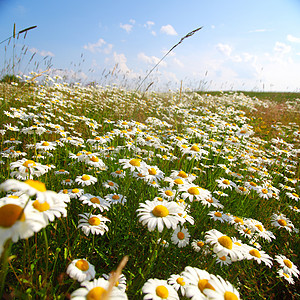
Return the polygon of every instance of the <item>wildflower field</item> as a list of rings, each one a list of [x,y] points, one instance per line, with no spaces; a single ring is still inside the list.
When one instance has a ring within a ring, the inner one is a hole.
[[[1,147],[0,168],[0,253],[1,257],[0,294],[5,299],[258,299],[299,299],[299,206],[300,184],[299,177],[300,95],[294,94],[274,99],[269,94],[251,95],[244,93],[213,93],[183,91],[163,93],[129,91],[113,86],[83,86],[79,83],[67,84],[60,77],[52,78],[46,75],[41,83],[34,83],[35,74],[18,82],[0,84],[1,117],[0,124]]]

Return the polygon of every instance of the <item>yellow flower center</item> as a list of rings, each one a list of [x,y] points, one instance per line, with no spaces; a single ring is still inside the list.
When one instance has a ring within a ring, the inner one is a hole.
[[[173,192],[170,190],[166,190],[165,193],[167,196],[173,196]]]
[[[156,291],[156,295],[161,298],[164,299],[168,298],[169,294],[169,292],[167,288],[165,286],[161,285],[159,286],[157,286]]]
[[[222,181],[223,184],[230,185],[230,181],[226,179]]]
[[[82,259],[78,260],[75,264],[76,267],[82,271],[84,271],[84,272],[88,270],[89,269],[89,265],[87,261]]]
[[[254,187],[258,186],[257,185],[255,182],[250,182],[250,185]]]
[[[200,193],[197,187],[191,187],[188,189],[188,193],[194,195],[199,195]]]
[[[84,181],[90,180],[90,176],[88,175],[83,175],[81,179]]]
[[[175,179],[174,182],[176,184],[184,184],[184,182],[179,178],[177,179]]]
[[[234,221],[237,223],[240,223],[242,226],[244,223],[242,219],[240,219],[242,218],[236,217]]]
[[[185,236],[183,232],[179,232],[178,231],[177,236],[179,240],[183,240]]]
[[[156,205],[152,211],[153,215],[157,217],[167,217],[165,216],[169,215],[169,211],[165,206],[161,205],[157,205],[157,207]]]
[[[232,248],[233,243],[230,237],[226,236],[220,236],[222,237],[218,238],[218,242],[224,247],[231,250]]]
[[[237,295],[229,291],[226,291],[224,294],[224,300],[238,300],[238,299]]]
[[[258,258],[262,257],[261,256],[260,252],[259,251],[255,249],[251,249],[249,252],[249,254]]]
[[[50,206],[46,201],[42,203],[39,202],[39,200],[35,200],[33,203],[33,207],[37,210],[41,212],[46,211],[50,209]]]
[[[17,220],[21,221],[25,221],[25,217],[24,213],[22,213],[23,209],[23,208],[15,204],[7,204],[1,207],[0,208],[0,227],[8,228],[13,226]]]
[[[259,224],[256,224],[255,227],[258,228],[259,231],[263,232],[264,230],[263,226]]]
[[[267,189],[263,189],[261,190],[263,194],[267,194],[268,192],[268,190]]]
[[[176,279],[176,282],[182,286],[186,285],[185,284],[184,279],[181,277],[180,277]]]
[[[122,174],[123,170],[118,170],[114,173],[118,174]]]
[[[108,182],[109,187],[110,186],[114,186],[114,183],[112,182]]]
[[[149,168],[151,169],[148,169],[149,174],[152,175],[156,175],[157,173],[157,171],[153,168]]]
[[[178,174],[178,176],[183,178],[187,178],[188,176],[184,171],[180,171]]]
[[[49,146],[49,143],[45,141],[45,142],[42,143],[42,146]]]
[[[86,299],[89,300],[95,300],[102,299],[107,293],[106,289],[105,289],[102,287],[98,286],[90,290],[86,296]]]
[[[202,291],[206,288],[210,289],[215,290],[213,286],[209,283],[207,279],[200,279],[198,282],[198,287],[202,294],[204,292]]]
[[[95,197],[93,197],[89,200],[93,203],[100,204],[100,202],[99,198]]]
[[[89,217],[88,223],[93,226],[98,226],[101,222],[99,218],[97,217],[91,217],[90,219]]]
[[[99,161],[99,158],[95,156],[92,156],[90,159],[90,161],[97,162]]]
[[[25,183],[34,188],[40,192],[45,192],[46,190],[45,184],[39,181],[33,180],[29,180],[31,179],[27,180],[26,179]]]
[[[283,260],[283,261],[285,265],[289,268],[292,268],[292,262],[290,260],[286,259]]]
[[[296,193],[292,193],[293,196],[298,197],[300,196]]]
[[[204,246],[204,242],[200,241],[198,241],[197,244],[197,246],[202,247]]]
[[[128,162],[133,166],[140,167],[140,165],[141,159],[133,159]]]
[[[79,191],[80,190],[76,188],[72,190],[72,193],[78,193]]]
[[[114,200],[119,200],[121,198],[117,195],[113,195],[112,198]]]
[[[32,160],[28,160],[24,162],[23,165],[24,166],[27,168],[29,167],[36,166],[36,163]]]
[[[218,258],[221,259],[219,260],[226,261],[226,256],[223,256]]]
[[[194,145],[189,149],[196,152],[199,152],[200,150],[198,146]]]
[[[216,212],[213,214],[217,217],[222,217],[222,213],[218,212]]]
[[[277,222],[282,226],[286,226],[287,224],[287,222],[285,220],[281,219],[277,220]]]

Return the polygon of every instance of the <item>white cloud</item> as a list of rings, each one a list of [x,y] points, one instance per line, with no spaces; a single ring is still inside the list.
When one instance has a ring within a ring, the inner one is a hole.
[[[153,36],[156,36],[156,32],[152,30],[151,33]]]
[[[230,46],[227,44],[225,44],[219,43],[216,47],[218,51],[225,55],[229,57],[231,54],[232,50],[231,46]]]
[[[279,54],[286,54],[290,52],[291,48],[291,46],[285,44],[280,42],[276,42],[275,46],[274,47],[274,51]]]
[[[144,28],[145,27],[149,29],[151,29],[153,25],[154,27],[155,23],[152,21],[148,21],[144,24]]]
[[[83,48],[93,53],[98,52],[99,52],[99,50],[102,46],[106,44],[106,43],[101,37],[96,43],[92,44],[93,43],[88,43],[88,45],[84,45]]]
[[[300,38],[299,37],[295,37],[289,34],[287,36],[287,40],[291,42],[300,43]]]
[[[184,67],[184,65],[179,59],[175,58],[173,60],[175,64],[179,66],[180,67]]]
[[[152,56],[148,56],[142,52],[138,54],[138,59],[148,64],[153,65],[157,64],[160,60],[158,57]],[[166,67],[167,65],[163,60],[160,64],[160,66],[162,66]]]
[[[115,52],[114,51],[113,56],[114,63],[118,65],[118,69],[123,73],[129,73],[131,72],[126,63],[127,63],[127,59],[125,55],[126,54],[121,53],[119,54]]]
[[[120,23],[120,28],[124,29],[128,34],[132,29],[133,27],[133,25],[129,24],[124,24]]]
[[[32,53],[36,53],[41,56],[45,57],[47,56],[54,57],[55,55],[50,51],[43,50],[39,50],[35,48],[31,48],[30,51]]]
[[[128,21],[132,24],[135,24],[137,22],[133,19],[131,19]]]
[[[177,33],[173,27],[171,26],[173,25],[167,24],[169,25],[162,26],[160,30],[161,32],[166,34],[169,35],[177,35]]]

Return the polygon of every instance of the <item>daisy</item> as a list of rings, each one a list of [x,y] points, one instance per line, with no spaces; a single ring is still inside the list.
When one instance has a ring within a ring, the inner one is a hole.
[[[201,240],[195,239],[197,240],[193,240],[191,244],[192,247],[195,252],[201,252],[199,251],[203,249],[204,246],[205,248],[205,243]]]
[[[10,164],[10,169],[12,170],[17,168],[18,170],[13,171],[10,175],[13,177],[17,177],[19,179],[24,179],[22,180],[31,179],[35,176],[38,177],[48,172],[49,168],[47,165],[43,165],[37,162],[24,158],[22,159],[17,161]]]
[[[38,211],[40,213],[41,217],[45,219],[45,224],[47,224],[50,222],[48,221],[53,222],[55,218],[66,217],[67,215],[67,211],[66,209],[67,205],[62,199],[58,198],[51,198],[46,200],[42,202],[40,202],[38,198],[34,201],[30,202],[34,209]]]
[[[263,262],[269,267],[271,267],[273,263],[272,264],[272,259],[269,255],[264,252],[266,251],[259,250],[255,248],[253,248],[249,246],[249,250],[248,250],[246,255],[246,259],[250,260],[253,259],[259,263]]]
[[[56,176],[57,175],[69,175],[70,174],[69,171],[63,169],[59,169],[61,170],[58,170],[54,172]]]
[[[79,214],[80,217],[82,217],[79,221],[78,228],[82,228],[82,231],[88,236],[90,232],[93,234],[99,234],[103,235],[108,229],[107,224],[106,226],[105,222],[110,222],[110,220],[100,214],[97,215],[86,213],[82,214]]]
[[[222,223],[226,221],[228,221],[228,219],[227,215],[222,212],[218,211],[212,211],[207,214],[212,218],[210,219],[213,219],[214,221],[218,221],[217,220],[221,222]]]
[[[178,245],[179,248],[185,247],[189,242],[190,235],[187,229],[183,227],[178,226],[173,233],[171,237],[171,242],[172,240],[173,244]]]
[[[119,163],[123,166],[123,169],[125,169],[129,168],[131,172],[136,171],[141,171],[141,169],[145,169],[146,165],[141,159],[137,159],[135,158],[133,159],[119,159]]]
[[[146,203],[139,203],[139,209],[137,209],[139,220],[143,225],[147,225],[149,231],[153,231],[157,227],[158,231],[161,233],[165,225],[169,230],[169,228],[176,229],[177,225],[180,220],[180,216],[178,214],[182,210],[176,202],[169,202],[165,200],[161,201],[157,200],[152,201],[146,200]]]
[[[196,186],[192,184],[187,184],[183,186],[181,186],[179,187],[179,191],[182,192],[181,197],[185,200],[187,199],[192,202],[193,200],[197,201],[201,201],[201,199],[211,198],[211,194],[209,191],[198,186]]]
[[[87,281],[89,281],[95,278],[95,274],[96,274],[95,270],[94,265],[90,264],[86,259],[74,259],[68,266],[66,272],[71,278],[80,282]]]
[[[61,181],[61,183],[64,187],[64,185],[70,186],[73,185],[74,181],[72,179],[68,178],[69,179],[65,179]]]
[[[275,259],[279,264],[283,271],[284,272],[290,275],[290,276],[294,276],[298,278],[298,277],[300,273],[296,265],[285,256],[283,255],[277,255],[276,254]]]
[[[169,201],[174,199],[176,194],[176,191],[169,188],[162,188],[158,190],[160,195],[161,195],[161,197],[167,200],[169,200]]]
[[[263,187],[259,187],[256,191],[258,193],[259,197],[266,199],[269,199],[273,197],[273,195],[272,190],[262,186]]]
[[[143,299],[146,300],[160,300],[158,299],[172,300],[179,299],[178,295],[176,291],[173,286],[169,285],[166,280],[154,279],[148,279],[144,284],[142,288],[142,293],[146,294]]]
[[[233,182],[229,180],[224,178],[221,178],[215,181],[218,183],[218,187],[222,189],[226,189],[228,188],[232,190],[232,189],[236,187],[236,184]]]
[[[145,180],[150,181],[154,180],[158,180],[158,181],[163,179],[164,177],[164,173],[156,166],[146,166],[146,171]]]
[[[169,247],[169,243],[165,240],[162,240],[160,237],[157,241],[157,244],[161,245],[163,247],[167,247],[165,248]]]
[[[294,226],[290,220],[283,214],[280,213],[279,215],[275,214],[272,215],[270,221],[271,219],[271,223],[274,227],[283,228],[290,232],[292,232],[294,230]]]
[[[293,192],[294,193],[288,192],[286,194],[289,198],[294,200],[297,201],[299,200],[299,195],[298,194]]]
[[[215,229],[214,229],[207,231],[205,235],[205,239],[206,243],[213,245],[213,252],[217,254],[219,255],[217,256],[225,256],[229,255],[232,261],[235,261],[239,259],[242,255],[240,251],[237,246],[233,243],[232,239],[228,236],[227,236]]]
[[[232,261],[229,256],[219,256],[216,254],[212,255],[215,257],[216,257],[216,263],[220,264],[221,266],[225,265],[226,266],[230,265],[232,262]]]
[[[285,273],[283,269],[279,269],[277,272],[281,278],[283,278],[287,281],[288,281],[289,284],[293,284],[295,283],[294,280],[290,274],[286,273]]]
[[[44,141],[36,143],[35,148],[38,150],[46,151],[55,150],[56,148],[56,142],[53,142]]]
[[[86,204],[93,207],[94,208],[98,208],[102,212],[105,210],[109,211],[110,204],[102,198],[98,196],[95,196],[91,194],[86,193],[88,194],[84,194],[78,199],[80,200],[84,203],[82,204]]]
[[[104,170],[106,169],[106,165],[105,164],[102,160],[92,153],[92,154],[86,156],[84,161],[85,161],[86,164],[92,166],[92,167]]]
[[[211,277],[208,283],[214,288],[205,288],[203,292],[207,295],[208,299],[232,299],[236,300],[240,299],[240,297],[239,293],[236,288],[233,287],[229,282],[224,280],[220,275],[216,276],[212,274],[211,273]]]
[[[126,172],[125,174],[124,170],[117,170],[113,172],[110,174],[114,177],[124,178],[126,176]]]
[[[107,182],[103,182],[102,184],[104,187],[114,191],[118,189],[119,187],[120,186],[116,183],[112,181],[105,181]]]
[[[90,175],[85,174],[81,176],[77,176],[75,180],[75,182],[83,186],[88,186],[96,183],[97,182],[97,178],[91,175]]]
[[[185,278],[184,278],[180,275],[176,274],[172,274],[168,280],[167,279],[168,284],[169,284],[174,287],[174,289],[178,292],[179,289],[181,294],[183,296],[185,296],[185,287],[186,287],[188,283]]]
[[[35,232],[39,232],[43,228],[46,226],[45,220],[41,218],[38,212],[30,205],[25,205],[26,199],[19,197],[15,196],[11,197],[2,198],[0,202],[0,251],[3,250],[3,246],[6,241],[10,238],[15,243],[20,239],[25,239],[33,236]],[[1,257],[1,251],[0,254]]]
[[[39,181],[32,180],[30,179],[23,182],[12,179],[8,179],[0,185],[0,190],[8,191],[13,190],[19,191],[24,193],[31,197],[36,196],[37,200],[38,198],[40,203],[47,201],[57,201],[60,199],[60,195],[53,191],[46,190],[45,184]]]
[[[107,294],[107,291],[109,287],[109,281],[108,281],[103,278],[99,278],[97,279],[93,279],[95,280],[89,282],[87,281],[83,281],[80,285],[84,287],[76,290],[71,294],[71,299],[77,300],[92,299],[100,299],[105,295]],[[115,299],[117,300],[128,299],[127,294],[114,286],[108,299]]]
[[[126,282],[126,278],[124,274],[121,274],[118,279],[118,280],[115,285],[120,291],[125,292],[126,290],[127,285]],[[109,281],[112,275],[112,273],[108,274],[110,275],[104,274],[102,274],[102,275],[105,279]]]
[[[207,271],[199,269],[195,267],[193,267],[187,266],[181,274],[181,275],[188,284],[185,289],[185,293],[186,297],[190,298],[193,300],[203,300],[207,299],[206,295],[203,292],[205,288],[212,288],[212,287],[208,282],[211,277],[209,273]]]
[[[117,193],[113,194],[109,194],[105,196],[105,198],[109,203],[114,204],[120,203],[123,204],[127,201],[126,197],[121,194],[116,194]]]

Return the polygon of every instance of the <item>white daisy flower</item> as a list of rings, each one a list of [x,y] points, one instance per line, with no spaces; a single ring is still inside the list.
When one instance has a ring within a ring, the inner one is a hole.
[[[174,287],[174,288],[178,293],[179,289],[181,294],[183,296],[185,296],[185,288],[188,284],[188,281],[186,281],[186,278],[185,278],[180,275],[176,274],[172,274],[168,280],[167,279],[168,284],[169,284]]]
[[[295,282],[291,275],[289,273],[285,273],[283,269],[279,269],[277,272],[281,278],[283,278],[287,281],[288,281],[289,284],[294,284]]]
[[[172,240],[173,244],[178,245],[179,248],[185,247],[189,242],[190,235],[187,229],[183,227],[178,226],[173,233],[171,237],[171,242]]]
[[[110,222],[110,220],[100,214],[97,215],[86,213],[83,214],[79,214],[80,217],[82,217],[79,221],[78,228],[81,228],[84,233],[88,236],[90,232],[97,235],[99,234],[102,235],[109,230],[105,222]]]
[[[80,200],[84,203],[82,204],[86,204],[93,207],[94,208],[99,208],[102,213],[105,210],[109,210],[110,204],[106,201],[100,197],[99,196],[95,196],[87,193],[88,194],[84,194],[78,199]]]
[[[204,291],[205,295],[207,295],[208,299],[214,300],[221,299],[233,299],[237,300],[241,298],[240,297],[239,293],[236,288],[232,286],[232,284],[227,281],[225,281],[220,275],[216,276],[212,274],[211,273],[211,277],[208,283],[214,288],[205,288]]]
[[[146,203],[139,203],[139,209],[137,209],[139,220],[143,225],[147,225],[149,231],[153,231],[156,227],[160,233],[166,225],[167,229],[171,228],[175,230],[180,219],[180,216],[178,215],[182,210],[178,204],[174,202],[169,202],[165,200],[161,201],[157,200],[152,201],[146,200]]]
[[[88,186],[96,183],[97,182],[97,178],[91,175],[90,175],[85,174],[81,176],[77,176],[75,180],[75,182],[83,186]]]
[[[294,276],[298,278],[298,277],[300,273],[296,265],[285,256],[283,255],[277,255],[276,254],[275,259],[279,264],[283,271],[284,272],[290,275],[290,276]]]
[[[179,299],[178,295],[176,291],[173,286],[169,285],[166,280],[154,279],[148,279],[144,284],[142,288],[142,293],[146,294],[143,299],[146,300],[158,300],[162,299],[167,300],[174,300]]]
[[[225,256],[229,255],[232,261],[234,261],[238,260],[243,256],[237,246],[233,243],[232,239],[228,236],[227,236],[215,229],[214,229],[207,231],[205,235],[205,239],[206,243],[213,245],[213,252],[217,254],[219,255],[217,256]]]
[[[82,282],[81,285],[84,288],[80,288],[74,291],[71,295],[71,299],[77,300],[94,299],[101,299],[105,294],[106,296],[109,285],[109,281],[108,281],[103,278],[99,278],[97,279],[93,279],[95,280],[89,282],[87,281]],[[117,287],[113,287],[108,299],[123,300],[124,298],[124,300],[128,299],[128,298],[125,292],[123,292],[119,289]]]
[[[89,281],[95,278],[95,274],[96,274],[95,270],[94,265],[90,264],[86,259],[76,259],[71,262],[67,268],[66,272],[71,278],[76,280],[80,282],[87,281]]]

